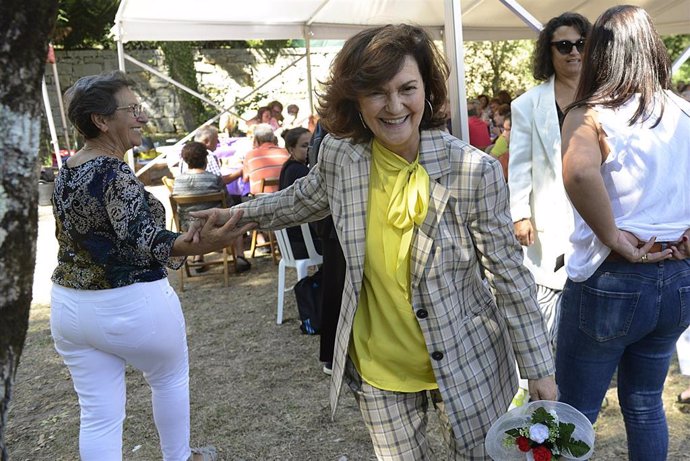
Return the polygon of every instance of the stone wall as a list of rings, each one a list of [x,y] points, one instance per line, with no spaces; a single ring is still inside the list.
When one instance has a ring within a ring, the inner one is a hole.
[[[259,107],[273,100],[280,100],[286,109],[288,104],[297,104],[300,108],[300,116],[308,116],[310,112],[307,82],[307,63],[304,57],[277,77],[272,78],[305,53],[305,48],[284,49],[274,64],[269,64],[257,50],[213,49],[198,50],[195,65],[201,93],[224,108],[240,101],[256,88],[262,86],[249,99],[253,101],[246,107],[237,106],[237,111],[246,111],[239,114],[246,119],[253,117]],[[136,82],[136,90],[147,110],[150,118],[149,129],[152,134],[185,134],[179,108],[178,97],[171,84],[134,64],[126,60],[127,75]],[[115,50],[96,50],[64,51],[56,50],[56,58],[62,94],[80,77],[117,69],[117,54]],[[314,90],[318,90],[318,81],[323,81],[327,77],[330,64],[339,48],[335,47],[312,48],[311,64]],[[45,75],[58,137],[62,137],[61,123],[52,66],[47,65]],[[159,50],[139,50],[127,52],[134,58],[165,73],[164,56]]]

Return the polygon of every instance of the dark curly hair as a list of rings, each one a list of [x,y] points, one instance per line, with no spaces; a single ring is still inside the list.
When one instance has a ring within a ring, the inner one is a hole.
[[[87,139],[97,138],[101,132],[91,119],[91,114],[96,114],[108,116],[114,114],[117,109],[117,102],[114,95],[124,88],[130,88],[134,87],[134,82],[126,77],[122,71],[113,71],[106,73],[81,77],[64,93],[68,106],[67,114],[70,121],[81,134]]]
[[[592,26],[588,19],[577,13],[567,12],[549,20],[540,33],[537,40],[533,56],[533,77],[538,81],[543,81],[549,79],[555,72],[552,60],[551,47],[551,43],[555,30],[563,26],[568,26],[572,27],[578,31],[582,37],[586,39],[589,35]]]
[[[207,157],[208,153],[205,145],[197,141],[193,141],[185,144],[181,152],[181,157],[187,164],[189,168],[205,169],[207,165]]]
[[[423,80],[426,99],[431,103],[432,111],[426,107],[419,129],[426,129],[444,126],[446,122],[446,113],[444,109],[447,94],[446,83],[449,71],[447,63],[429,36],[422,28],[410,25],[401,24],[384,26],[364,30],[347,40],[333,62],[329,78],[324,82],[325,90],[319,94],[319,106],[317,110],[323,127],[334,136],[340,138],[350,137],[356,143],[366,142],[372,139],[373,135],[361,122],[359,116],[358,97],[365,95],[389,81],[400,71],[407,56],[414,57]]]

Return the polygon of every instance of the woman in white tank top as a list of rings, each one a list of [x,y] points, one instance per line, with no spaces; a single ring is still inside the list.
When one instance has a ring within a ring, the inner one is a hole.
[[[631,460],[667,459],[668,431],[661,398],[664,382],[677,338],[690,323],[690,189],[685,172],[690,171],[690,104],[670,92],[670,63],[667,52],[647,13],[636,6],[615,6],[600,15],[587,42],[582,74],[575,100],[568,113],[563,128],[563,173],[565,189],[575,209],[575,225],[567,267],[569,279],[564,288],[557,346],[556,374],[561,400],[572,405],[594,422],[614,372],[618,369],[618,394],[628,437],[628,453]]]

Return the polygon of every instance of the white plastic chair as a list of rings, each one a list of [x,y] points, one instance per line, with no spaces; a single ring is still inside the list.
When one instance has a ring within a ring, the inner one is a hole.
[[[310,230],[309,225],[305,223],[300,226],[302,231],[303,237],[309,258],[305,259],[295,259],[290,244],[286,229],[275,230],[275,234],[282,258],[279,263],[278,299],[277,304],[277,324],[282,324],[283,316],[284,294],[294,288],[294,285],[286,289],[285,274],[286,267],[292,267],[296,269],[297,273],[297,282],[308,275],[308,268],[322,264],[324,258],[315,249]]]

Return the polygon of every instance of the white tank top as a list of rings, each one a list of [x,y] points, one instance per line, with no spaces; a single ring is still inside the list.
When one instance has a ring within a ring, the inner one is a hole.
[[[629,126],[629,120],[638,107],[638,96],[633,97],[619,108],[610,109],[599,106],[594,108],[603,129],[607,135],[606,140],[610,148],[610,153],[600,169],[610,198],[614,218],[618,228],[633,233],[640,241],[646,241],[655,235],[658,242],[678,241],[690,225],[690,103],[669,91],[660,94],[652,116],[645,121]],[[570,240],[566,271],[571,280],[579,282],[589,278],[610,253],[610,249],[599,240],[578,213],[574,210],[575,228]],[[651,128],[660,114],[661,98],[664,102],[663,118],[656,127]]]

